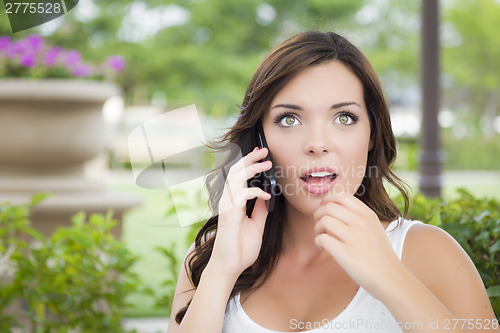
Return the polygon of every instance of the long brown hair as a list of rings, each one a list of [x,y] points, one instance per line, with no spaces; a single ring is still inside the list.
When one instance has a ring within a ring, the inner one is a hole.
[[[225,178],[223,170],[228,170],[230,166],[236,162],[236,157],[240,149],[243,156],[251,152],[256,145],[256,125],[263,117],[275,95],[297,74],[307,67],[334,60],[341,62],[357,76],[363,85],[365,103],[367,107],[371,128],[372,149],[368,152],[367,169],[370,173],[366,173],[359,190],[355,195],[376,213],[380,220],[389,221],[396,219],[401,215],[397,207],[390,198],[383,185],[383,178],[400,191],[405,201],[405,215],[408,207],[408,196],[403,182],[389,169],[396,156],[396,142],[391,126],[389,111],[380,81],[367,59],[356,47],[343,37],[333,32],[308,31],[296,35],[286,40],[277,46],[265,57],[249,83],[236,124],[220,139],[221,149],[227,148],[230,152],[223,165],[207,176],[206,186],[210,194],[210,206],[215,211],[221,195]],[[261,249],[256,262],[242,273],[237,280],[232,290],[231,297],[242,291],[254,290],[262,284],[272,271],[281,253],[285,216],[284,197],[279,195],[275,204],[275,210],[268,215],[264,231]],[[201,275],[211,256],[219,217],[214,216],[206,222],[197,235],[195,242],[195,248],[186,262],[186,268],[194,288],[198,286]],[[189,303],[176,314],[176,322],[180,323],[189,305]],[[247,202],[247,215],[251,213],[255,200]],[[249,186],[253,183],[254,179],[250,179]],[[375,175],[371,173],[375,169]]]

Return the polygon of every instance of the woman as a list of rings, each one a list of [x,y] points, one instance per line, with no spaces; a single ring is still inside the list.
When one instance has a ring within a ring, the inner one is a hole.
[[[168,332],[287,332],[309,330],[325,332],[437,332],[496,331],[493,312],[483,284],[472,262],[456,242],[442,230],[429,225],[403,219],[383,187],[383,178],[401,191],[407,203],[407,197],[399,179],[388,169],[397,154],[387,106],[378,77],[362,53],[344,38],[334,33],[306,32],[290,38],[279,45],[264,59],[249,84],[238,120],[221,141],[240,148],[243,157],[234,164],[234,153],[221,168],[230,172],[215,172],[208,180],[212,207],[220,213],[208,220],[189,251],[179,278]],[[267,212],[266,203],[272,196],[255,185],[259,175],[272,167],[280,190],[273,212]],[[269,149],[256,147],[258,124],[262,125]],[[272,161],[262,161],[269,155]]]

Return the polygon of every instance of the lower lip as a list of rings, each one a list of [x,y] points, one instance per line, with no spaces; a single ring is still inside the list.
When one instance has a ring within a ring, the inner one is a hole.
[[[311,194],[316,195],[322,195],[328,192],[333,188],[334,184],[334,183],[337,178],[335,178],[331,181],[327,183],[317,186],[319,185],[312,185],[306,182],[301,178],[300,179],[300,180],[305,190]]]

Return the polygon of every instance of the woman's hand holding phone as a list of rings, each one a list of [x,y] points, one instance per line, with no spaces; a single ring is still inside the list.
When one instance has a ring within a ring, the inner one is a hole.
[[[272,161],[262,161],[269,153],[267,148],[255,149],[232,166],[228,174],[219,204],[219,213],[218,228],[209,265],[214,266],[221,272],[231,277],[236,278],[248,267],[254,263],[260,251],[266,218],[268,214],[265,201],[270,199],[271,195],[258,187],[247,187],[247,180],[264,171],[271,169]],[[246,206],[247,200],[257,199],[250,218],[246,213]]]

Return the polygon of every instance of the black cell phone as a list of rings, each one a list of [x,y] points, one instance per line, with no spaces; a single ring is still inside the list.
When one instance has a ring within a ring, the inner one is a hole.
[[[271,194],[271,198],[267,202],[267,206],[268,212],[273,212],[275,204],[275,199],[277,192],[277,186],[273,166],[270,170],[262,172],[259,176],[261,187],[264,191]],[[267,148],[269,152],[263,161],[271,160],[269,148],[266,140],[261,122],[259,121],[257,125],[257,144],[259,148]]]

